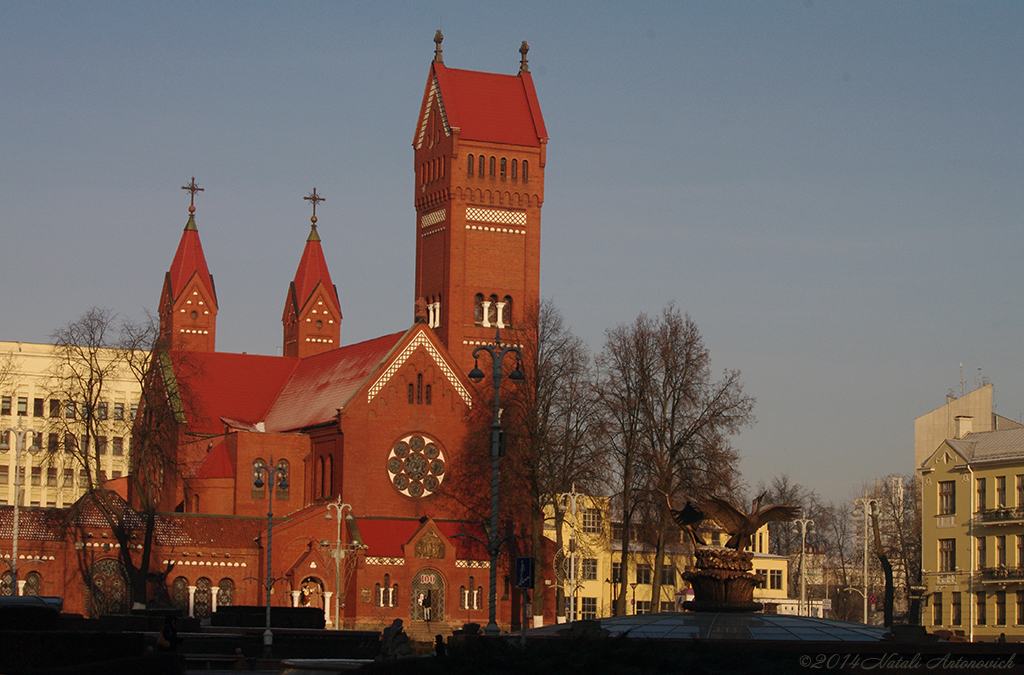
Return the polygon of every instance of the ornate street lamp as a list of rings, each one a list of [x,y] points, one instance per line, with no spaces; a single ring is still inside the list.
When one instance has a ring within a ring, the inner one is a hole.
[[[801,589],[801,616],[810,616],[809,607],[807,606],[806,591],[806,575],[805,552],[806,537],[808,526],[813,526],[814,520],[805,518],[794,519],[794,523],[800,526],[801,532],[801,552],[800,567]]]
[[[22,428],[22,421],[19,415],[17,428],[7,427],[0,435],[0,452],[5,454],[11,449],[8,441],[9,435],[13,435],[15,439],[15,459],[14,468],[15,474],[14,493],[12,553],[11,559],[7,561],[12,573],[12,596],[20,595],[18,584],[18,569],[19,521],[21,496],[20,491],[23,481],[22,473],[20,469],[22,452],[25,448],[26,434],[32,434],[33,442],[28,451],[35,456],[40,450],[40,446],[34,441],[41,436],[37,431]]]
[[[342,604],[342,597],[344,590],[341,583],[341,569],[347,550],[356,550],[359,546],[353,542],[349,547],[343,547],[341,541],[341,524],[344,517],[349,524],[351,536],[351,525],[354,521],[351,511],[351,505],[342,502],[340,495],[335,502],[326,503],[327,512],[325,516],[326,521],[332,519],[331,510],[336,511],[333,517],[337,522],[336,546],[333,553],[336,568],[335,585],[334,629],[340,629],[339,618],[339,609]],[[344,515],[347,508],[348,514]]]
[[[560,511],[569,511],[572,516],[572,522],[569,548],[570,552],[569,575],[571,604],[570,621],[578,620],[577,595],[576,559],[576,552],[578,540],[577,535],[577,512],[586,510],[586,505],[578,502],[584,495],[575,491],[575,487],[573,483],[570,492],[557,495],[559,503],[557,507]],[[561,503],[564,499],[568,506]]]
[[[276,484],[277,489],[286,490],[288,487],[286,466],[275,466],[272,455],[268,466],[254,465],[255,478],[252,483],[257,490],[262,489],[267,486],[269,495],[267,521],[267,548],[266,552],[267,564],[267,573],[265,585],[266,603],[266,626],[263,638],[265,657],[269,657],[273,640],[273,635],[271,629],[271,593],[274,580],[272,574],[271,560],[272,556],[272,526],[274,493]],[[264,472],[266,476],[266,482],[263,477]]]
[[[518,384],[526,379],[521,369],[523,353],[515,346],[502,346],[500,339],[500,328],[497,328],[494,345],[484,345],[476,347],[473,352],[475,366],[468,376],[476,384],[483,380],[484,374],[478,364],[478,355],[482,352],[488,352],[492,361],[492,374],[494,393],[494,418],[491,427],[491,503],[489,541],[488,546],[490,559],[489,580],[489,621],[483,632],[488,635],[497,635],[501,632],[496,622],[497,582],[497,560],[499,544],[498,535],[498,515],[499,459],[501,439],[500,408],[500,391],[503,359],[508,353],[516,354],[516,367],[508,376],[511,381]]]
[[[877,500],[869,498],[866,496],[854,500],[855,509],[853,515],[855,518],[863,513],[864,523],[863,564],[863,620],[865,624],[869,624],[868,611],[868,539],[869,528],[868,519],[877,504]]]

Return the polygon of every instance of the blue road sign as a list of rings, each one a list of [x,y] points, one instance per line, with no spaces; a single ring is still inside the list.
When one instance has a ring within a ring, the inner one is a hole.
[[[516,560],[515,587],[519,589],[529,589],[533,588],[534,582],[534,561],[532,557],[518,557]]]

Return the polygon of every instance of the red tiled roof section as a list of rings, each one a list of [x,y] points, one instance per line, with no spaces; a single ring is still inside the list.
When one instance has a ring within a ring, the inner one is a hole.
[[[356,518],[363,543],[367,545],[366,555],[373,557],[404,557],[403,548],[422,526],[420,520],[408,520],[377,518]],[[486,536],[482,526],[476,523],[452,521],[435,521],[434,524],[449,541],[456,547],[456,559],[484,560],[489,558],[485,547],[471,538],[457,535],[470,534],[484,541]]]
[[[194,218],[190,215],[169,271],[171,284],[172,297],[177,298],[193,275],[198,275],[199,279],[213,295],[214,287],[208,270],[198,232],[195,226]]]
[[[266,531],[266,520],[261,518],[234,517],[228,516],[208,516],[196,514],[163,514],[157,517],[156,535],[157,543],[163,546],[190,547],[201,546],[212,549],[243,548],[255,548],[254,538],[261,536],[265,539]]]
[[[433,72],[437,79],[442,101],[449,125],[460,129],[459,135],[461,139],[535,147],[539,147],[542,139],[548,138],[530,73],[507,75],[446,68],[443,63],[433,63]]]
[[[294,284],[297,304],[296,311],[300,310],[308,302],[318,283],[322,283],[327,294],[341,307],[323,254],[320,240],[309,239],[306,243],[294,280]]]
[[[337,417],[337,409],[343,408],[364,383],[380,366],[385,358],[406,333],[402,332],[384,336],[329,351],[302,359],[265,418],[267,431],[278,432],[296,430],[330,422]]]
[[[222,478],[235,478],[235,473],[225,441],[220,441],[205,457],[192,475],[196,478],[207,478],[211,479]]]
[[[220,434],[224,432],[222,417],[254,423],[264,421],[271,406],[300,361],[297,357],[281,357],[213,352],[175,352],[171,355],[183,394],[190,431],[194,433]]]

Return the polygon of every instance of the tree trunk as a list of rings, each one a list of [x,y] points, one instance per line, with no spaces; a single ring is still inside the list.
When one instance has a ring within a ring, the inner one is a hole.
[[[871,516],[874,535],[875,549],[884,573],[885,579],[884,608],[884,617],[883,622],[885,627],[891,627],[893,623],[894,591],[893,572],[892,567],[882,547],[877,514],[873,512]]]

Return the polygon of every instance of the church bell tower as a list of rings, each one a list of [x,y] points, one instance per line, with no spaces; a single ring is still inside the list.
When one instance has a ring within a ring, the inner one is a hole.
[[[440,30],[433,39],[436,44],[414,137],[416,236],[415,298],[418,304],[427,306],[426,320],[466,372],[473,367],[472,351],[475,346],[493,342],[496,329],[501,329],[503,342],[532,343],[525,331],[535,331],[539,291],[540,228],[548,137],[526,58],[529,47],[523,41],[518,74],[507,75],[446,68],[442,58]]]

